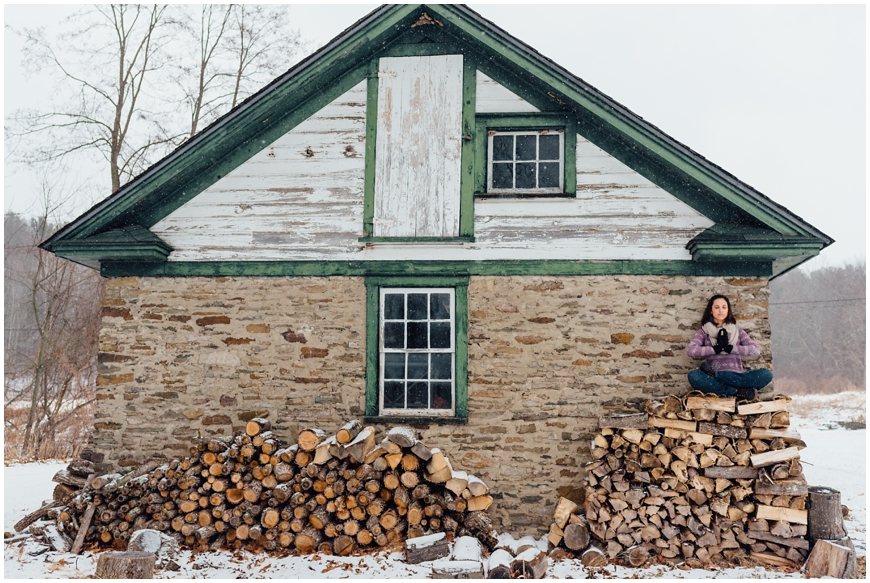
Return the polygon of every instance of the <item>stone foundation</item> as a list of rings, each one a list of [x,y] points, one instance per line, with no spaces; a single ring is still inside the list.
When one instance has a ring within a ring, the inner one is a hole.
[[[469,287],[469,419],[467,425],[417,425],[428,445],[440,447],[453,459],[455,468],[471,471],[489,483],[496,500],[490,510],[499,528],[519,534],[541,534],[547,530],[558,495],[582,486],[583,470],[599,413],[639,403],[653,395],[687,392],[686,373],[699,364],[684,355],[708,298],[716,292],[730,296],[739,324],[761,345],[763,357],[748,365],[771,367],[767,280],[754,278],[623,276],[527,277],[471,277]],[[333,433],[349,419],[363,417],[365,401],[365,289],[363,278],[130,278],[108,281],[100,343],[97,407],[93,445],[112,466],[134,465],[150,457],[182,457],[195,439],[239,431],[249,418],[266,415],[281,438],[293,443],[298,430],[312,425]]]

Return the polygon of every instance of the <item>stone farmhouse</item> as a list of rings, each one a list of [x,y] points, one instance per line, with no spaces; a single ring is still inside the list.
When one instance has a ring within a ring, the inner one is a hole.
[[[730,295],[742,325],[760,342],[764,356],[753,365],[771,367],[768,281],[818,254],[832,239],[463,5],[381,6],[42,244],[43,249],[98,270],[108,280],[99,350],[98,402],[92,446],[105,454],[104,469],[138,464],[146,458],[183,456],[194,438],[228,434],[253,417],[267,417],[280,437],[291,441],[306,426],[333,432],[354,417],[380,429],[408,423],[453,459],[455,469],[467,469],[487,481],[496,500],[489,511],[500,525],[519,531],[547,527],[558,495],[580,486],[598,416],[659,394],[687,391],[686,373],[696,366],[684,353],[710,294]]]

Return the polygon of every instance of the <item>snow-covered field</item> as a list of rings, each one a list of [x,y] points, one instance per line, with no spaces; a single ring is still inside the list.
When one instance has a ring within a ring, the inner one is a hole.
[[[865,420],[866,400],[864,393],[852,392],[823,396],[795,397],[793,402],[792,425],[799,430],[808,446],[800,455],[809,484],[831,487],[841,491],[841,502],[851,510],[844,523],[860,557],[866,556],[866,429],[860,428]],[[280,558],[231,552],[191,554],[185,550],[177,561],[182,566],[180,571],[159,571],[155,577],[184,579],[201,578],[218,579],[253,578],[426,578],[432,570],[426,566],[405,564],[400,549],[362,556],[345,558],[318,555]],[[563,560],[551,565],[547,577],[562,578],[677,578],[681,579],[800,578],[801,574],[755,568],[734,568],[722,570],[685,570],[678,566],[656,566],[640,569],[613,567],[592,570],[584,568],[578,560]],[[4,562],[4,578],[81,578],[93,574],[97,557],[87,552],[79,556],[50,552],[32,555],[43,548],[39,543],[27,541],[5,545]],[[62,461],[9,466],[4,468],[4,531],[12,531],[12,526],[28,512],[37,509],[43,500],[50,499],[53,488],[51,477],[66,464]]]

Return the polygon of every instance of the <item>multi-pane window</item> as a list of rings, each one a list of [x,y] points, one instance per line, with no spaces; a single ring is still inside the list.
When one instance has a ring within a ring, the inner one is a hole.
[[[455,410],[455,296],[453,288],[380,288],[379,377],[380,413],[386,415],[453,415]]]
[[[487,191],[491,193],[561,193],[563,189],[563,172],[564,130],[502,131],[489,130]]]

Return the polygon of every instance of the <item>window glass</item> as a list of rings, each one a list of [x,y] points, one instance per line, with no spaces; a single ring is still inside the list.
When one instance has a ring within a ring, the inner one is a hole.
[[[563,189],[564,161],[564,131],[549,130],[512,131],[488,130],[490,135],[488,168],[487,191],[495,193],[561,193]]]
[[[413,410],[414,415],[426,414],[447,415],[453,413],[455,385],[455,351],[454,290],[447,288],[422,289],[418,288],[396,289],[381,289],[380,370],[381,413],[387,415],[401,415]]]

